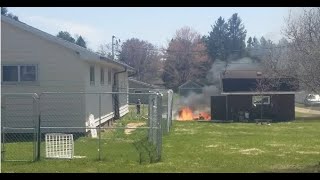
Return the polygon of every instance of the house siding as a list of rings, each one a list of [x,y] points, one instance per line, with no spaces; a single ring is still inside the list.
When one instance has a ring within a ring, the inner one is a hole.
[[[40,95],[43,92],[57,92],[84,91],[84,75],[81,71],[85,66],[85,62],[80,62],[77,54],[54,43],[52,43],[24,30],[15,27],[2,21],[1,24],[1,55],[2,65],[7,64],[36,64],[38,68],[37,71],[37,82],[33,83],[18,83],[9,85],[3,82],[1,87],[2,93],[36,93]],[[46,96],[41,95],[40,110],[42,114],[41,118],[42,126],[46,127],[59,126],[83,126],[84,122],[84,118],[77,118],[82,116],[84,105],[84,98],[78,98],[76,102],[72,101],[57,101],[57,95]],[[16,98],[9,98],[6,99],[6,117],[7,126],[14,127],[18,127],[22,125],[27,127],[34,126],[37,117],[33,117],[30,112],[25,111],[19,112],[17,105],[20,104],[20,109],[30,109],[31,103],[22,103],[25,101],[30,101],[32,97]],[[9,104],[17,106],[16,108],[10,107],[9,109]],[[70,114],[77,115],[70,118]],[[74,103],[70,107],[70,102]]]
[[[86,76],[85,81],[85,92],[112,92],[112,89],[114,74],[116,72],[124,70],[120,68],[111,64],[101,63],[87,63],[86,68],[83,72],[85,72]],[[93,115],[95,119],[95,124],[98,125],[99,121],[99,94],[85,94],[86,109],[85,114],[87,121],[89,116]],[[101,94],[101,123],[104,123],[114,117],[113,101],[112,94]],[[128,111],[128,94],[120,94],[119,97],[120,117],[124,116]],[[127,76],[129,75],[126,72],[118,74],[118,82],[120,92],[127,92]],[[90,66],[94,66],[95,72],[95,81],[94,85],[91,85],[90,80]],[[100,69],[104,67],[105,71],[104,75],[105,83],[101,86],[100,79]],[[108,73],[112,69],[111,77],[112,75],[112,84],[108,84]]]
[[[108,84],[107,71],[105,71],[105,82],[103,86],[100,83],[100,66],[108,70],[112,68],[120,70],[120,66],[105,62],[96,62],[90,63],[80,59],[79,54],[74,51],[40,37],[34,34],[21,29],[5,22],[1,21],[1,55],[2,65],[7,64],[37,64],[38,79],[36,83],[23,83],[10,84],[2,83],[1,89],[2,93],[38,93],[40,96],[41,126],[46,127],[84,127],[87,120],[90,114],[94,114],[94,118],[99,116],[99,98],[97,95],[83,94],[44,94],[40,95],[42,92],[112,92],[112,85]],[[33,102],[32,97],[12,98],[8,96],[2,104],[6,106],[5,121],[9,127],[34,127],[38,117],[33,117],[33,110],[32,106]],[[101,101],[102,104],[101,111],[102,116],[112,116],[113,112],[112,100],[111,95],[103,95]],[[127,96],[123,95],[120,101],[121,113],[122,117],[128,111],[127,102]],[[90,65],[95,65],[95,86],[90,86]],[[118,77],[123,83],[123,88],[127,83],[127,73],[123,73]],[[23,112],[19,112],[19,108],[26,110]],[[84,128],[76,131],[84,131]],[[19,106],[16,104],[25,104]],[[63,130],[64,133],[69,130]]]

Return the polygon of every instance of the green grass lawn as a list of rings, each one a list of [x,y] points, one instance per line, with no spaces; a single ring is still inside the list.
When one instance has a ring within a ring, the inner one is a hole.
[[[52,160],[43,158],[38,162],[2,162],[2,172],[319,172],[320,170],[320,118],[311,120],[302,118],[303,119],[291,122],[277,123],[272,123],[271,126],[267,125],[257,125],[254,123],[230,123],[222,124],[207,122],[174,122],[171,133],[163,137],[162,160],[157,163],[149,163],[148,158],[140,164],[139,152],[133,144],[139,142],[146,137],[147,131],[142,129],[134,131],[131,135],[125,135],[122,130],[110,130],[102,133],[103,140],[101,147],[102,161],[98,161],[98,141],[87,137],[83,137],[76,140],[75,145],[75,155],[86,157],[69,160]],[[12,149],[17,153],[12,155],[11,159],[23,153],[32,154],[25,151],[31,148],[29,143],[11,143]],[[120,125],[139,120],[125,119]],[[302,115],[298,114],[298,119]]]

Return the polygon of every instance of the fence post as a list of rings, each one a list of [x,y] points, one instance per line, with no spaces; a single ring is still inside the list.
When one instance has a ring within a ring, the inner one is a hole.
[[[98,158],[100,162],[101,158],[101,93],[99,93],[99,138],[98,142],[99,146],[98,148],[99,158]]]
[[[170,103],[171,109],[171,114],[170,125],[170,129],[172,126],[173,121],[174,115],[173,117],[173,112],[174,106],[173,108],[174,100],[174,93],[171,89],[171,95],[172,93],[171,98],[171,105]]]
[[[161,98],[162,98],[161,94],[157,93],[156,97],[156,101],[155,106],[156,107],[155,112],[157,113],[155,113],[157,129],[156,133],[157,137],[156,143],[157,149],[157,161],[160,161],[161,159],[161,154],[162,138],[162,113],[161,109],[160,109],[162,105]]]
[[[33,137],[33,161],[36,161],[37,159],[37,127],[38,121],[37,121],[39,114],[40,110],[39,112],[39,98],[35,97],[33,97],[33,129],[34,127],[33,134],[34,132]]]
[[[6,96],[4,96],[4,98],[2,100],[4,103],[3,102],[4,106],[3,108],[1,104],[1,111],[3,110],[1,126],[1,161],[4,161],[5,159],[5,135],[4,128],[6,125]]]
[[[167,132],[170,132],[171,127],[172,123],[172,110],[173,106],[172,108],[173,95],[172,90],[168,90],[167,92],[168,96],[166,97],[168,97],[167,102],[167,107],[168,105],[167,109],[168,113],[167,114]]]
[[[39,112],[38,118],[37,133],[37,152],[36,161],[39,161],[40,159],[40,154],[41,146],[40,148],[41,144],[41,112]]]

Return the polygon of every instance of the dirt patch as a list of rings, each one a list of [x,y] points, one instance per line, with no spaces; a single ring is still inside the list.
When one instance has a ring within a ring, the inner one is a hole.
[[[209,148],[215,148],[219,146],[217,145],[209,145],[205,147]]]
[[[189,129],[177,128],[176,127],[175,131],[180,132],[189,132],[190,130]]]
[[[270,144],[266,144],[273,147],[279,147],[286,146],[286,144],[279,144],[274,143]]]
[[[126,127],[129,128],[134,128],[145,125],[147,123],[129,123],[129,125],[128,123]],[[125,129],[124,133],[125,131],[125,134],[130,134],[136,129]]]
[[[320,154],[320,152],[314,151],[296,151],[297,153],[302,154]]]
[[[192,129],[188,129],[178,128],[173,131],[177,132],[174,134],[195,134],[196,132],[196,130]]]
[[[206,132],[209,134],[222,135],[224,133],[212,131],[210,132]]]
[[[261,150],[256,148],[253,148],[249,149],[245,149],[238,151],[242,154],[251,155],[257,155],[262,153],[265,152]]]
[[[297,112],[309,114],[313,114],[320,115],[320,111],[319,110],[315,110],[299,107],[295,107],[295,111]]]
[[[182,133],[180,132],[174,134],[178,135],[186,135],[186,134],[190,135],[197,134],[193,131],[189,131],[191,132],[186,132]]]
[[[255,133],[253,133],[242,131],[237,132],[241,134],[253,135]]]
[[[73,156],[73,158],[86,158],[86,156]]]

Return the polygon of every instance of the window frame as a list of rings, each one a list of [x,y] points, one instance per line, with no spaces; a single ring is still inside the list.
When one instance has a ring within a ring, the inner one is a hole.
[[[262,95],[262,96],[260,95],[256,95],[256,96],[252,96],[252,105],[262,105],[260,104],[266,105],[270,105],[271,99],[271,97],[266,95]],[[262,97],[261,100],[261,101],[265,98],[269,99],[267,100],[269,101],[265,102],[254,103],[254,98],[256,98],[257,97],[259,98]]]
[[[95,85],[95,66],[94,65],[90,65],[89,75],[90,85]],[[92,69],[93,67],[93,77],[92,74],[92,70],[91,72]]]
[[[2,73],[1,76],[1,84],[7,85],[14,84],[34,84],[39,82],[38,78],[39,76],[39,68],[38,64],[33,63],[27,64],[17,64],[3,63],[1,66]],[[17,81],[4,81],[3,70],[4,66],[16,66],[17,68]],[[35,77],[34,81],[21,80],[21,67],[24,66],[34,66],[35,68]]]
[[[107,72],[108,78],[108,85],[112,85],[112,71],[109,67],[108,69],[108,74]]]
[[[102,67],[100,67],[100,84],[102,87],[105,83],[105,69]]]

